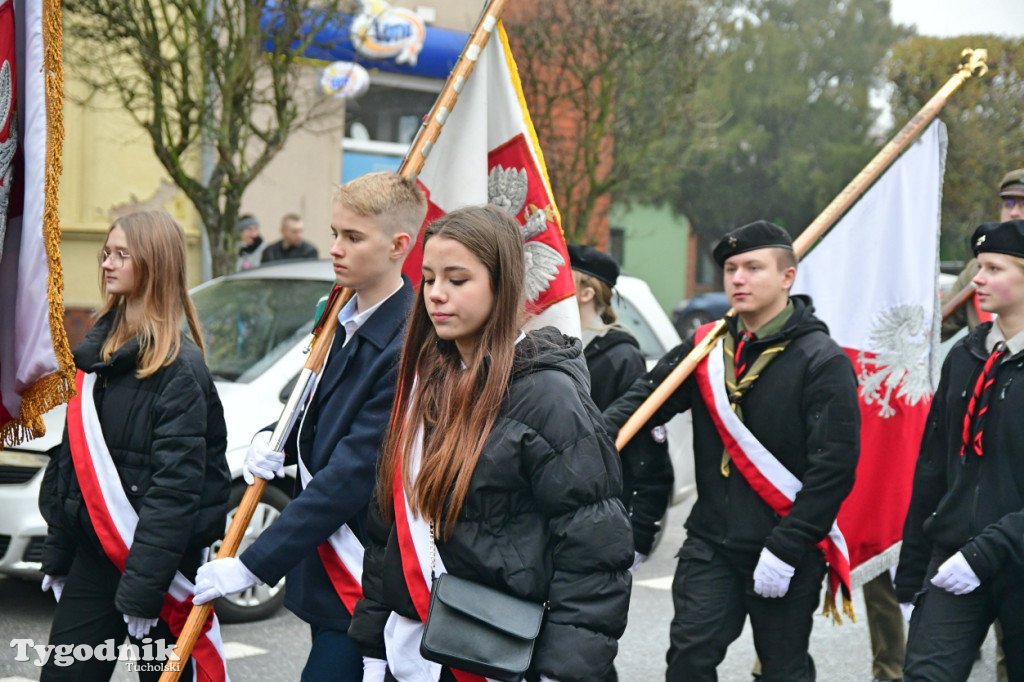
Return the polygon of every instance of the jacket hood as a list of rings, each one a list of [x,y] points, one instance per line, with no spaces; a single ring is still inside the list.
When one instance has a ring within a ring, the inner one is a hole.
[[[829,334],[828,326],[814,315],[814,307],[811,298],[805,294],[789,296],[794,308],[793,313],[779,332],[768,337],[755,339],[757,343],[775,343],[787,339],[791,340],[812,332],[819,331]],[[738,336],[738,316],[727,318],[727,324],[733,336]]]
[[[524,338],[517,344],[515,354],[512,373],[513,380],[519,379],[538,371],[546,369],[554,369],[564,372],[585,386],[589,386],[589,376],[583,353],[580,339],[562,334],[557,328],[549,326],[526,333]]]
[[[611,326],[600,335],[593,338],[587,345],[584,350],[585,357],[592,357],[618,345],[627,344],[639,348],[639,343],[633,335],[626,329],[617,325]]]

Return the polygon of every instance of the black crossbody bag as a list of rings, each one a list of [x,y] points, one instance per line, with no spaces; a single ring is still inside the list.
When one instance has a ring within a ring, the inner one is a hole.
[[[430,527],[432,587],[429,610],[420,646],[420,653],[426,659],[462,671],[505,682],[519,682],[523,680],[531,662],[535,641],[540,632],[545,606],[514,597],[494,589],[450,574],[434,575],[435,546],[433,523]]]

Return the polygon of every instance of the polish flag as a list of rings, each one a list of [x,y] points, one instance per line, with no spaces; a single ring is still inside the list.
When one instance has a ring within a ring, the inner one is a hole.
[[[63,325],[63,280],[59,249],[60,234],[56,201],[61,166],[60,149],[62,138],[61,27],[59,10],[51,0],[25,0],[24,15],[15,15],[14,0],[0,0],[0,250],[0,426],[0,447],[13,445],[45,433],[41,415],[73,396],[74,367]]]
[[[424,226],[447,212],[465,206],[493,203],[506,209],[521,225],[526,257],[526,282],[527,310],[535,316],[524,328],[533,329],[552,324],[568,335],[580,336],[580,323],[566,245],[539,143],[523,95],[517,70],[502,23],[498,22],[479,58],[419,175],[419,181],[428,198],[428,211]],[[406,260],[403,270],[416,284],[421,280],[422,231],[416,245]]]
[[[838,521],[844,531],[849,551],[852,587],[860,586],[897,563],[903,526],[911,494],[913,472],[929,407],[940,370],[939,346],[940,314],[937,284],[941,193],[946,149],[945,127],[937,119],[801,262],[792,292],[812,295],[817,315],[828,324],[831,335],[851,358],[858,378],[861,419],[861,452],[854,488],[839,512]]]

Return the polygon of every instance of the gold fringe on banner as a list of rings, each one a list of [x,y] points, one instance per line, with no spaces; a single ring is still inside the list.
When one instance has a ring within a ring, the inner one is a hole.
[[[47,120],[43,223],[42,228],[48,267],[47,295],[51,338],[58,365],[58,371],[37,380],[23,394],[18,416],[0,429],[0,447],[11,446],[29,438],[42,436],[45,432],[42,415],[54,407],[71,399],[74,395],[74,365],[63,321],[64,312],[63,299],[64,282],[60,253],[61,236],[58,209],[58,194],[60,177],[62,172],[62,153],[64,136],[63,117],[63,101],[62,20],[61,0],[42,0],[43,65]]]

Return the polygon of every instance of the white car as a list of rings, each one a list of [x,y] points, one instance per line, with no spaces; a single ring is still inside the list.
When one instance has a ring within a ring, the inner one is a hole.
[[[223,404],[228,436],[227,457],[234,483],[229,507],[228,524],[246,487],[241,477],[243,458],[254,433],[276,421],[304,363],[304,343],[312,326],[312,314],[319,299],[329,291],[335,279],[331,263],[326,261],[287,261],[212,280],[191,290],[207,349],[207,360]],[[46,526],[38,510],[39,487],[48,458],[45,451],[61,443],[65,410],[62,406],[45,415],[46,436],[0,452],[0,574],[38,579]],[[623,322],[633,330],[651,364],[680,340],[644,281],[625,276],[619,278],[620,297],[615,303]],[[284,581],[272,587],[262,586],[217,601],[216,609],[224,622],[240,622],[267,617],[282,605]],[[673,503],[683,499],[694,490],[688,414],[669,423],[669,443],[675,470],[676,488]],[[271,481],[242,543],[242,550],[273,521],[290,499],[294,485],[294,466],[285,478]]]

